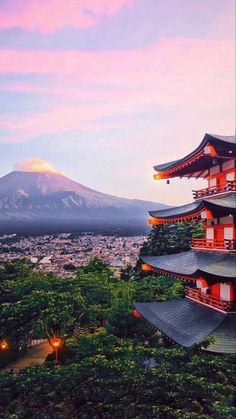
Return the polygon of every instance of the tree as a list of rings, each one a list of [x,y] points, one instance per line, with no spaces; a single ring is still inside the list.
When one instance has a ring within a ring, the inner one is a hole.
[[[204,237],[204,232],[203,227],[201,223],[177,223],[175,224],[162,224],[153,226],[147,240],[144,244],[140,251],[140,256],[155,256],[176,253],[178,253],[182,251],[186,251],[190,249],[190,242],[192,237],[201,238],[199,237]]]
[[[62,368],[58,368],[51,364],[26,369],[18,375],[0,375],[0,392],[2,396],[0,403],[0,411],[5,416],[15,414],[24,417],[40,417],[40,416],[89,418],[93,417],[120,418],[130,419],[136,417],[180,419],[190,418],[215,419],[233,419],[235,414],[232,398],[233,394],[234,372],[232,368],[233,357],[227,356],[223,358],[202,353],[201,357],[194,351],[186,351],[176,347],[168,349],[149,347],[138,345],[135,340],[124,340],[103,333],[90,337],[79,337],[77,342],[68,343],[68,348],[72,344],[71,358]],[[152,368],[147,361],[153,359]]]
[[[135,271],[132,265],[129,264],[124,268],[121,269],[120,274],[120,279],[125,282],[128,282],[134,279],[135,273]]]
[[[135,286],[135,292],[134,297],[135,301],[143,302],[156,301],[165,301],[171,299],[178,299],[184,296],[184,288],[180,281],[171,277],[163,276],[150,275],[145,277],[140,281],[136,281]]]
[[[49,337],[59,333],[62,336],[70,335],[80,321],[85,311],[85,307],[83,299],[81,296],[78,284],[74,279],[69,279],[65,280],[52,275],[40,274],[34,272],[32,268],[27,265],[17,264],[10,269],[7,264],[3,277],[4,284],[8,290],[8,294],[2,294],[0,326],[0,338],[6,338],[10,340],[12,347],[13,341],[16,347],[22,346],[21,342],[27,340],[29,333],[33,330],[35,334],[43,334]],[[10,271],[10,279],[6,280],[5,273]]]

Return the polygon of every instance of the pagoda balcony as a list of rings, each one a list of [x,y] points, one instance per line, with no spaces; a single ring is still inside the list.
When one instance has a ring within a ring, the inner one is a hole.
[[[197,238],[193,238],[191,242],[192,249],[193,248],[197,248],[209,250],[220,250],[235,251],[236,249],[236,240],[230,240],[226,239],[220,240],[215,239]]]
[[[236,190],[236,181],[226,181],[226,184],[223,186],[215,186],[206,188],[199,190],[194,190],[192,191],[194,200],[195,199],[200,199],[208,196],[225,193],[230,192],[235,192]]]
[[[221,299],[221,298],[214,296],[210,294],[203,293],[201,290],[194,288],[189,287],[185,287],[185,293],[186,297],[188,297],[197,302],[203,303],[213,307],[224,311],[228,311],[232,309],[233,307],[233,301],[226,301]]]

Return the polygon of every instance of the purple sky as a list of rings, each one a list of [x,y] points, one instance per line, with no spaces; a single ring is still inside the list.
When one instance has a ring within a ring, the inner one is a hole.
[[[15,164],[25,159],[37,158],[46,160],[73,179],[98,190],[120,196],[148,199],[171,204],[180,204],[191,200],[191,189],[202,188],[203,182],[190,180],[173,180],[170,185],[152,180],[152,165],[180,158],[197,146],[206,132],[231,136],[235,131],[234,86],[235,69],[234,65],[235,7],[234,0],[13,0],[0,0],[0,86],[1,90],[0,107],[0,177],[12,170]]]

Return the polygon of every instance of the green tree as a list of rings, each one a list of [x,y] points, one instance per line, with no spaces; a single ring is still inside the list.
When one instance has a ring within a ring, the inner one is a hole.
[[[204,236],[204,232],[203,227],[201,223],[178,223],[174,224],[162,224],[153,226],[147,240],[144,244],[140,251],[140,256],[155,256],[176,253],[189,250],[192,237],[199,238]]]

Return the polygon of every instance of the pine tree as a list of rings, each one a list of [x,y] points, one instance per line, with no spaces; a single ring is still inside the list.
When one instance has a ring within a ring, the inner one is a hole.
[[[176,224],[162,224],[153,226],[147,240],[144,244],[140,251],[140,256],[156,256],[169,254],[182,252],[190,249],[190,243],[192,237],[198,238],[203,237],[203,227],[201,223],[178,223]]]

